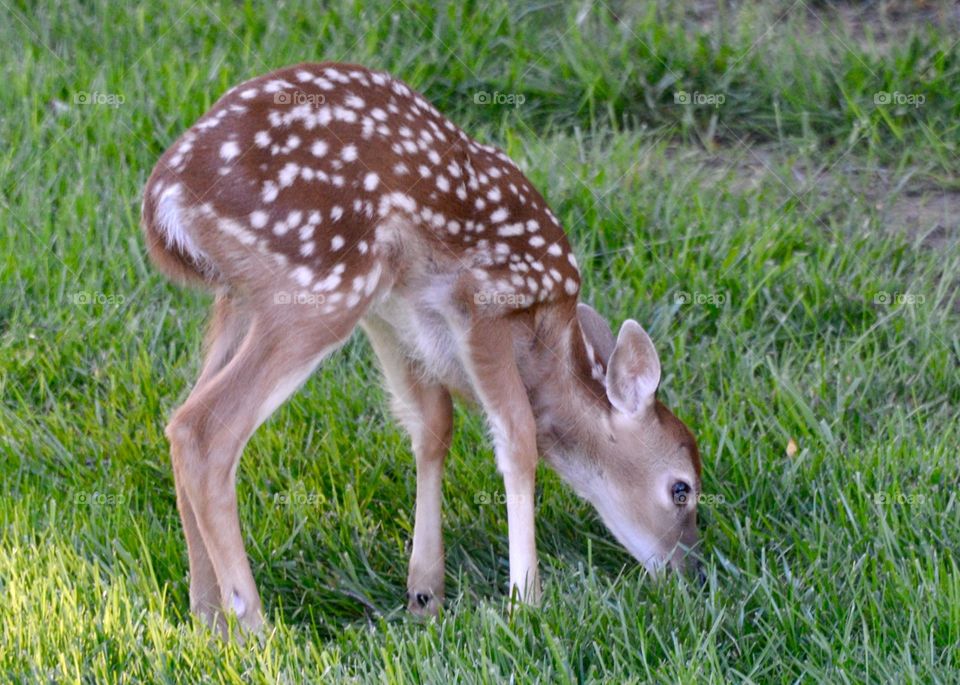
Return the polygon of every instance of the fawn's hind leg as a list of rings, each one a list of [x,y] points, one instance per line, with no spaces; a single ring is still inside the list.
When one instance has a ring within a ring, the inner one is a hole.
[[[353,329],[363,307],[326,315],[307,305],[288,305],[281,310],[279,305],[263,303],[252,313],[250,326],[240,346],[225,365],[196,387],[187,400],[175,413],[167,428],[178,486],[186,497],[193,515],[184,517],[185,530],[198,530],[216,577],[221,610],[234,612],[245,629],[257,630],[262,624],[261,604],[243,542],[238,518],[235,478],[242,449],[256,428],[306,380],[324,356],[341,344]]]
[[[196,520],[194,512],[178,469],[174,468],[177,501],[188,549],[190,585],[190,606],[192,611],[212,627],[218,627],[222,632],[225,628],[220,610],[220,591],[215,572]],[[205,358],[201,373],[194,387],[194,391],[203,386],[231,360],[249,325],[246,314],[237,307],[226,293],[221,293],[217,297],[205,344]]]
[[[419,615],[436,615],[444,599],[444,555],[441,514],[442,496],[441,490],[444,462],[450,446],[453,425],[452,402],[449,392],[442,386],[424,379],[417,369],[412,367],[401,351],[394,332],[385,322],[372,317],[364,320],[363,327],[378,357],[393,398],[393,412],[410,436],[416,461],[416,492],[414,532],[407,584],[408,610]]]

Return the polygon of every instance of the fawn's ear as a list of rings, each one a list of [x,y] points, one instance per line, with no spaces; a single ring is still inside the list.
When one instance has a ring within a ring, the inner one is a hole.
[[[580,326],[586,340],[593,348],[598,360],[606,367],[616,344],[611,328],[604,318],[590,306],[580,302],[577,306],[577,315]]]
[[[628,320],[623,323],[607,367],[606,379],[607,395],[613,407],[625,414],[634,415],[645,410],[653,403],[654,395],[660,380],[661,370],[659,359],[651,339],[641,326],[635,320]]]

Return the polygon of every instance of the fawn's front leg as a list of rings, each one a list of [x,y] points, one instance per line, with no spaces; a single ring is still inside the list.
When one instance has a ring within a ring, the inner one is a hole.
[[[538,459],[534,416],[517,366],[510,323],[503,319],[481,320],[475,318],[461,335],[461,355],[494,433],[496,461],[504,480],[508,521],[510,580],[510,592],[516,590],[521,601],[536,605],[541,599],[535,538],[534,505],[535,472]]]
[[[370,316],[363,326],[379,360],[393,398],[392,407],[394,414],[410,435],[416,462],[416,494],[414,531],[407,583],[408,610],[417,615],[436,615],[444,599],[445,566],[442,533],[442,482],[444,463],[451,442],[453,423],[452,401],[449,392],[440,385],[425,380],[420,369],[413,368],[402,352],[393,330],[383,321]]]

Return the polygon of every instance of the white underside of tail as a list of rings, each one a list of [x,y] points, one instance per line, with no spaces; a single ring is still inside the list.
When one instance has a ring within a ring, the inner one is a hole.
[[[208,261],[206,256],[194,242],[187,230],[187,223],[181,201],[182,187],[179,183],[170,186],[162,191],[157,201],[156,222],[159,231],[163,236],[168,248],[177,250],[187,255],[198,264],[203,264]]]

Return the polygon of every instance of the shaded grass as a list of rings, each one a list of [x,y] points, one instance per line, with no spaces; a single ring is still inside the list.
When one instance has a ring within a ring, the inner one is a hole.
[[[5,73],[12,86],[2,98],[19,105],[5,122],[7,130],[30,131],[52,98],[71,104],[79,92],[123,95],[126,108],[85,108],[132,133],[155,155],[232,84],[273,68],[305,60],[346,59],[390,70],[413,83],[460,122],[588,128],[601,124],[668,127],[679,135],[705,143],[794,139],[830,144],[859,139],[890,159],[910,149],[913,163],[934,152],[936,165],[954,170],[960,97],[954,87],[960,67],[953,32],[919,24],[882,49],[870,38],[855,37],[828,11],[797,3],[748,4],[721,9],[710,21],[692,21],[680,3],[597,3],[589,13],[579,5],[562,3],[436,3],[402,2],[346,3],[322,12],[312,3],[287,3],[279,13],[259,13],[249,4],[239,10],[227,3],[162,3],[131,11],[102,1],[83,12],[41,3],[14,4],[5,33],[10,58]],[[724,96],[720,106],[681,106],[674,101],[678,91]],[[478,94],[523,96],[522,106],[477,104]],[[115,139],[92,136],[88,140],[110,147]],[[889,93],[888,104],[877,104],[877,95]]]

